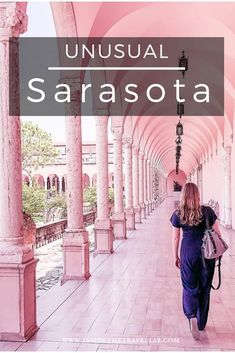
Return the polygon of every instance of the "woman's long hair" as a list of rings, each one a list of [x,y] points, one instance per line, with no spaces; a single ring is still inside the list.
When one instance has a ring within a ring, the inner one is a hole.
[[[200,201],[200,197],[198,188],[196,184],[189,182],[191,183],[186,183],[183,188],[181,194],[180,203],[178,209],[178,214],[180,219],[180,223],[182,224],[186,224],[190,226],[198,225],[202,220],[203,217],[201,209]]]

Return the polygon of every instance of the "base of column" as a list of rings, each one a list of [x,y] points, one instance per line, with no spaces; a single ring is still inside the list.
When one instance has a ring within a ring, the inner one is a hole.
[[[227,229],[231,229],[232,228],[232,224],[230,223],[226,223],[226,221],[222,221],[220,222],[223,227]]]
[[[39,329],[40,328],[36,325],[34,325],[23,335],[16,333],[12,332],[8,332],[0,333],[0,341],[20,342],[25,342],[29,340]]]
[[[145,203],[145,208],[146,216],[149,215],[150,215],[150,210],[149,203],[147,200]]]
[[[125,213],[123,212],[119,213],[113,213],[112,216],[113,230],[115,240],[116,239],[126,239],[126,220]]]
[[[151,210],[154,211],[154,200],[151,200]]]
[[[36,265],[38,260],[33,258],[33,252],[31,248],[27,246],[16,246],[4,247],[0,249],[0,299],[1,303],[0,308],[0,340],[7,341],[20,341],[25,342],[39,329],[36,322]],[[23,260],[28,257],[28,261]]]
[[[113,231],[113,227],[112,223],[110,219],[102,220],[96,219],[95,222],[95,229],[94,227],[95,233],[95,241],[96,245],[94,253],[97,254],[102,254],[113,253],[113,242],[114,238]]]
[[[62,249],[63,247],[63,252],[64,272],[61,281],[61,286],[68,280],[82,280],[90,278],[89,265],[89,247],[88,234],[85,229],[66,229],[64,235]]]
[[[146,207],[145,203],[142,203],[141,206],[141,219],[146,219]]]
[[[224,227],[228,229],[231,229],[232,227],[232,219],[231,215],[232,213],[232,209],[227,207],[224,207],[222,218],[220,221],[223,226]],[[218,211],[217,207],[215,210],[216,211]]]
[[[126,224],[126,229],[129,230],[135,230],[135,214],[133,208],[127,208],[126,210],[125,208]]]
[[[223,224],[223,227],[228,229],[232,229],[232,225],[230,224]]]
[[[137,223],[141,223],[141,207],[139,206],[135,207],[134,206],[135,218],[135,222]]]

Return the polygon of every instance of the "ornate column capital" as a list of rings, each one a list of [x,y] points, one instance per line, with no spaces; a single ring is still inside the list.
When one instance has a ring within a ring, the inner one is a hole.
[[[100,114],[102,115],[96,115],[95,118],[96,122],[96,126],[102,126],[106,128],[107,128],[109,116],[104,114]]]
[[[124,137],[126,138],[122,138],[122,142],[125,148],[131,148],[133,142],[134,141],[130,138]]]
[[[144,152],[142,151],[140,151],[139,156],[141,160],[144,160],[145,156]]]
[[[94,109],[94,115],[97,117],[105,117],[103,116],[109,117],[110,115],[110,114],[108,109]]]
[[[21,8],[19,3],[15,2],[9,3],[5,2],[7,3],[1,3],[0,8],[0,40],[4,38],[3,37],[7,38],[12,37],[19,37],[19,35],[27,31],[28,17],[26,13]]]
[[[117,126],[119,127],[113,127],[112,126],[111,131],[113,135],[113,140],[122,140],[123,132],[123,127],[121,126]]]
[[[139,146],[135,145],[133,145],[132,148],[133,155],[139,155]]]
[[[231,133],[230,137],[230,141],[232,145],[233,143],[234,136],[233,133]]]
[[[224,148],[226,155],[231,155],[232,147],[231,146],[227,146]]]
[[[229,159],[230,161],[231,155],[231,146],[225,146],[227,147],[223,147],[222,154],[222,160],[224,164],[225,168],[226,166],[226,164]]]

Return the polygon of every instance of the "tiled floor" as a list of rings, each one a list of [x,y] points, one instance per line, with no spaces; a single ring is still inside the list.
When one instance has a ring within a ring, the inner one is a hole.
[[[81,282],[73,281],[67,282],[61,287],[59,283],[44,294],[38,300],[38,323],[41,329],[26,343],[0,343],[0,350],[63,351],[152,351],[165,350],[235,350],[235,231],[226,231],[224,236],[230,244],[230,248],[224,257],[222,271],[222,288],[218,291],[213,291],[211,297],[211,309],[206,330],[203,334],[200,341],[195,341],[191,338],[188,327],[188,323],[182,312],[181,303],[181,284],[178,270],[173,266],[171,244],[171,231],[169,220],[174,205],[173,198],[168,198],[138,226],[136,231],[129,233],[127,241],[115,241],[115,252],[111,255],[99,255],[92,260],[91,265],[92,277],[87,281]]]

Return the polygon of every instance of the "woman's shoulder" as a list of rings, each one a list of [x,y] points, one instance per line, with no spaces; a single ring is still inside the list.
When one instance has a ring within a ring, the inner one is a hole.
[[[213,212],[213,210],[210,206],[206,205],[201,205],[201,208],[202,212],[207,214]]]
[[[217,216],[215,212],[212,207],[205,205],[204,206],[204,207],[202,211],[204,218],[204,219],[208,219],[209,220],[209,224],[212,226],[215,222],[217,218]]]
[[[175,209],[171,216],[170,221],[174,227],[175,227],[179,228],[180,226],[179,211],[177,208],[176,211]]]
[[[173,215],[179,217],[179,209],[177,208],[173,211],[172,215],[173,217]]]
[[[206,219],[206,218],[211,219],[212,219],[214,222],[217,217],[214,210],[213,209],[213,208],[207,205],[203,205],[201,209],[202,211],[203,218]]]

